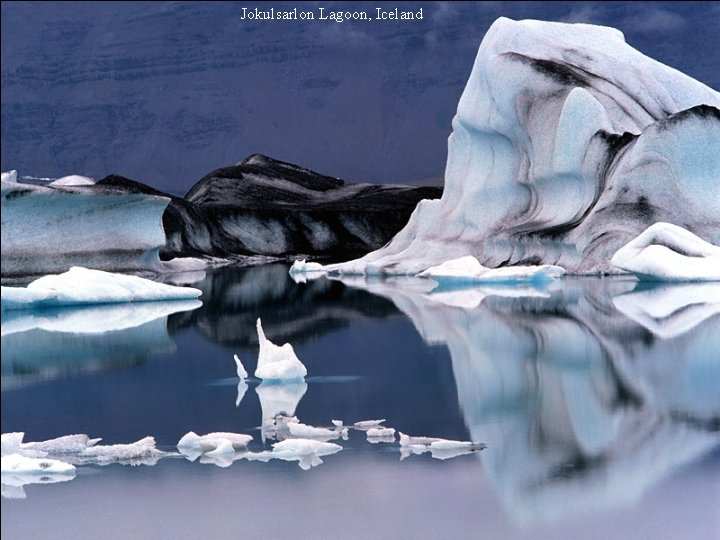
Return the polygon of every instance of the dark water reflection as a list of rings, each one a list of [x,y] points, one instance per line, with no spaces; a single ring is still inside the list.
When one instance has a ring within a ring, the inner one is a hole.
[[[397,450],[353,436],[339,455],[327,457],[322,468],[305,473],[290,464],[237,463],[203,478],[208,490],[227,490],[230,477],[249,483],[256,497],[245,508],[244,534],[268,534],[254,518],[264,505],[291,503],[282,486],[305,495],[293,502],[286,528],[276,523],[270,530],[276,536],[319,537],[307,520],[322,520],[321,500],[353,519],[356,505],[368,497],[391,497],[384,505],[368,504],[366,510],[385,527],[409,526],[406,536],[382,532],[361,523],[325,531],[343,537],[475,537],[479,526],[493,537],[606,537],[587,530],[608,519],[624,519],[612,535],[633,538],[638,530],[654,530],[654,536],[711,538],[720,525],[707,500],[718,500],[717,482],[697,483],[699,478],[720,480],[720,285],[641,286],[627,279],[567,279],[549,289],[508,289],[430,290],[428,280],[319,280],[295,284],[282,264],[245,269],[227,268],[212,272],[195,285],[203,290],[202,307],[158,311],[157,316],[125,314],[112,333],[89,333],[87,320],[101,321],[100,312],[54,314],[50,321],[2,319],[2,432],[25,431],[30,441],[83,431],[111,442],[126,442],[151,434],[168,449],[186,432],[243,431],[259,436],[263,392],[251,383],[238,408],[232,353],[238,353],[252,373],[257,352],[254,320],[260,315],[268,337],[277,343],[292,342],[311,375],[295,411],[304,423],[326,426],[333,417],[349,421],[387,417],[388,424],[406,433],[483,441],[489,446],[484,452],[443,463],[415,455],[400,464]],[[103,492],[103,474],[118,492],[113,497],[133,496],[125,468],[56,485],[27,487],[28,500],[3,502],[3,534],[16,532],[34,513],[60,511],[62,494],[74,505],[82,493]],[[161,475],[176,489],[192,491],[194,464],[163,459],[145,479]],[[147,488],[165,501],[157,507],[161,516],[177,498],[155,484]],[[191,497],[200,515],[215,513],[204,505],[224,505],[222,500]],[[673,516],[673,524],[658,530],[657,513]],[[345,487],[334,503],[327,498],[339,484]],[[208,529],[222,535],[230,533],[216,524]],[[422,488],[436,492],[437,497],[421,497]],[[402,516],[415,515],[412,527]],[[148,529],[159,525],[146,517]],[[378,492],[369,492],[367,477]]]

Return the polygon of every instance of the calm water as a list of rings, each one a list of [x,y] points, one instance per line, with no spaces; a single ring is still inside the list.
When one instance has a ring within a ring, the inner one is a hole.
[[[251,450],[262,450],[259,426],[265,410],[280,398],[305,424],[328,426],[332,418],[350,422],[380,418],[404,433],[485,442],[487,450],[442,461],[425,454],[402,458],[397,445],[368,443],[362,432],[352,432],[339,453],[322,458],[324,463],[305,472],[294,462],[236,462],[225,468],[169,456],[154,466],[81,467],[73,481],[20,487],[3,484],[2,538],[476,538],[668,538],[699,539],[720,538],[720,285],[642,287],[627,279],[569,279],[549,289],[498,289],[428,290],[427,281],[341,282],[324,279],[298,285],[288,278],[286,265],[271,265],[248,269],[226,268],[210,273],[200,282],[202,307],[191,302],[79,309],[2,316],[2,432],[24,431],[26,442],[84,432],[108,444],[130,442],[152,434],[163,450],[171,450],[185,432],[236,431],[254,435]],[[256,318],[261,316],[267,337],[276,343],[291,342],[308,369],[307,385],[286,390],[250,383],[239,405],[233,353],[238,353],[252,374],[257,356]]]

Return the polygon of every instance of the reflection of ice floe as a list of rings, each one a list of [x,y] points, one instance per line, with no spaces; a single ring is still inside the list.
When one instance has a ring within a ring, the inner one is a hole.
[[[720,419],[720,363],[716,352],[720,349],[720,320],[711,316],[682,332],[659,340],[649,328],[630,319],[614,307],[612,298],[625,293],[636,284],[621,279],[596,280],[566,280],[543,297],[511,298],[499,296],[488,297],[475,307],[450,306],[435,301],[413,284],[403,289],[401,280],[355,282],[391,300],[410,317],[420,334],[429,342],[447,345],[451,356],[460,405],[472,439],[488,442],[489,448],[481,454],[485,470],[506,509],[519,521],[530,523],[621,506],[640,497],[651,486],[686,463],[696,460],[720,444],[717,423]],[[432,440],[420,446],[402,446],[405,455],[429,450]],[[650,301],[645,307],[654,314],[663,313],[652,309]],[[694,300],[695,292],[685,298]],[[438,450],[438,459],[446,451]]]
[[[75,305],[117,303],[185,299],[194,299],[201,295],[201,291],[193,288],[172,286],[135,276],[113,273],[76,266],[61,274],[46,275],[33,281],[26,287],[2,287],[2,310],[31,309]]]
[[[167,333],[167,316],[171,313],[195,309],[202,304],[197,300],[192,300],[81,307],[32,311],[28,310],[3,312],[2,331],[2,384],[3,388],[40,379],[45,379],[71,372],[91,371],[108,367],[134,363],[153,354],[174,351],[175,344]]]
[[[261,321],[259,317],[256,324],[260,348],[255,376],[260,379],[274,381],[302,379],[307,375],[307,369],[297,357],[291,344],[287,343],[281,346],[275,345],[266,338],[261,325]]]
[[[341,446],[333,443],[307,439],[297,438],[293,439],[289,439],[273,444],[273,450],[264,452],[246,454],[242,457],[251,461],[268,461],[274,459],[278,459],[286,461],[297,461],[301,469],[306,470],[319,465],[323,462],[320,457],[333,454],[342,450]]]
[[[235,405],[237,407],[239,406],[248,388],[248,385],[246,381],[248,374],[242,363],[240,359],[237,355],[234,355],[234,359],[236,366],[236,372],[239,380],[237,388],[237,395]]]
[[[633,273],[643,280],[678,281],[720,280],[720,248],[704,240],[687,230],[674,224],[658,222],[652,225],[634,239],[617,251],[611,261],[614,266]]]
[[[497,268],[493,269],[485,267],[474,257],[469,255],[453,259],[431,267],[419,273],[417,277],[430,277],[441,283],[449,282],[486,283],[495,282],[500,283],[523,282],[535,282],[540,283],[554,280],[566,273],[562,267],[549,265],[531,266],[514,266]]]
[[[2,485],[1,494],[2,498],[13,499],[23,499],[27,497],[23,487],[30,484],[46,484],[70,481],[75,478],[76,468],[72,465],[54,459],[26,457],[18,454],[2,455],[1,462],[1,481]]]
[[[664,339],[674,338],[687,332],[707,319],[720,313],[720,283],[691,283],[687,284],[667,284],[637,287],[634,291],[617,296],[612,300],[615,307],[628,317],[639,323],[654,334]]]
[[[302,381],[282,384],[275,384],[264,382],[258,385],[255,389],[260,401],[262,413],[262,424],[261,433],[263,442],[266,438],[273,438],[277,436],[278,429],[287,429],[287,422],[282,420],[278,422],[278,418],[283,419],[294,417],[296,408],[307,390],[307,383]]]
[[[53,332],[80,334],[96,334],[123,330],[136,327],[151,321],[174,313],[196,309],[203,304],[198,300],[178,300],[171,301],[132,303],[55,308],[50,309],[9,311],[3,313],[1,336],[37,329]]]
[[[424,453],[429,452],[432,458],[436,459],[445,460],[465,455],[473,454],[486,448],[486,444],[476,442],[451,440],[439,438],[420,436],[409,436],[400,432],[400,459],[402,460],[411,455],[420,455]]]

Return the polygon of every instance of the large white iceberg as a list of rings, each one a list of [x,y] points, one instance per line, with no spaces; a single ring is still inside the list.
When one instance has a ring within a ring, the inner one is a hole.
[[[167,300],[194,299],[201,295],[202,291],[188,287],[180,287],[159,283],[140,277],[113,273],[80,267],[72,267],[70,270],[61,274],[44,276],[32,282],[26,287],[2,287],[1,294],[2,310],[30,309],[87,304],[97,304]]]
[[[611,260],[614,266],[633,273],[641,279],[663,281],[720,281],[720,248],[702,239],[684,228],[668,223],[655,223],[615,253]],[[720,212],[720,198],[716,202],[718,214]]]
[[[562,266],[570,273],[618,273],[609,260],[619,248],[657,220],[684,225],[714,244],[720,244],[720,151],[720,94],[690,77],[650,59],[628,45],[620,31],[595,25],[499,19],[491,26],[481,44],[468,82],[460,100],[449,141],[443,198],[419,203],[407,225],[388,245],[357,260],[325,267],[328,272],[413,275],[447,260],[471,254],[485,267],[549,264]]]
[[[258,318],[256,324],[260,348],[255,376],[260,379],[274,381],[288,381],[302,379],[307,375],[307,369],[298,358],[295,353],[292,346],[288,342],[281,346],[277,346],[267,339],[262,328],[261,320]]]

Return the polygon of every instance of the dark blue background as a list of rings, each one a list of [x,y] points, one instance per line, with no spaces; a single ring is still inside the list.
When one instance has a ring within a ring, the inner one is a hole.
[[[241,21],[242,7],[283,7],[280,3],[90,2],[2,2],[2,170],[17,169],[21,175],[52,177],[75,173],[99,177],[115,172],[181,194],[204,174],[258,152],[351,180],[381,182],[410,180],[442,175],[452,118],[481,39],[492,21],[500,16],[606,24],[622,29],[629,43],[659,61],[675,67],[716,88],[720,87],[717,59],[720,4],[708,2],[582,2],[392,3],[299,3],[299,9],[363,9],[373,14],[376,7],[423,10],[423,22]]]

